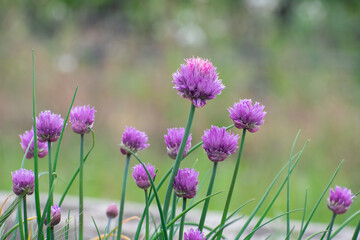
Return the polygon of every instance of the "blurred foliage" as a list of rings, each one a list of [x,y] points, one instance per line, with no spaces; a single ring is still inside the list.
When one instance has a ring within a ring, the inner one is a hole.
[[[196,111],[193,129],[193,144],[200,140],[204,129],[212,125],[231,125],[226,108],[241,98],[251,98],[264,104],[268,113],[265,123],[258,133],[249,135],[246,142],[239,180],[232,209],[251,198],[259,199],[267,186],[261,183],[269,182],[287,160],[292,141],[298,130],[302,129],[299,145],[309,137],[311,141],[291,181],[292,208],[302,208],[306,187],[309,191],[309,206],[316,201],[341,159],[345,158],[344,166],[335,182],[339,185],[350,187],[355,192],[360,190],[359,160],[360,120],[360,1],[312,0],[302,1],[280,0],[213,1],[208,0],[184,1],[174,0],[122,1],[95,0],[81,1],[59,0],[35,0],[21,1],[1,0],[0,5],[0,103],[1,119],[0,158],[2,163],[0,188],[11,190],[11,180],[9,172],[18,168],[22,159],[18,135],[31,128],[31,48],[36,51],[37,111],[48,109],[65,115],[76,85],[80,85],[76,104],[92,104],[97,110],[95,129],[97,144],[93,154],[86,165],[86,195],[91,196],[119,199],[124,159],[118,148],[124,126],[132,125],[148,133],[151,147],[140,156],[159,167],[159,175],[163,175],[173,162],[167,158],[163,138],[167,127],[184,126],[190,102],[179,97],[172,88],[171,75],[187,57],[202,56],[212,60],[227,87],[221,95]],[[68,127],[64,140],[63,150],[60,154],[58,192],[65,188],[65,183],[75,170],[78,156],[78,140]],[[220,165],[214,191],[227,189],[231,176],[234,157]],[[202,149],[198,151],[183,164],[190,167],[195,163],[202,179],[211,165]],[[327,222],[331,216],[325,200],[315,220]],[[211,208],[219,210],[223,208],[225,196],[211,200]],[[286,202],[280,199],[271,214],[284,211]],[[141,191],[129,191],[128,199],[138,201]],[[359,208],[359,200],[354,203],[354,209]],[[29,160],[26,167],[31,168],[33,164]],[[46,172],[46,160],[41,166]],[[46,186],[47,182],[44,178],[41,186]],[[199,195],[206,194],[203,188]],[[78,188],[70,190],[75,194]]]

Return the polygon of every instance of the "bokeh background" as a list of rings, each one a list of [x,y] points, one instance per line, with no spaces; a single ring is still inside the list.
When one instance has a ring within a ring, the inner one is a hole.
[[[235,208],[252,198],[257,199],[242,212],[249,214],[277,172],[288,160],[292,143],[300,128],[301,132],[296,149],[300,149],[306,140],[311,140],[291,179],[291,209],[303,207],[305,192],[308,188],[308,206],[309,212],[341,160],[346,159],[334,184],[350,187],[354,193],[360,191],[360,110],[360,2],[356,0],[338,1],[305,0],[301,1],[281,0],[196,0],[192,1],[164,0],[96,0],[80,1],[58,0],[33,0],[21,1],[1,0],[0,5],[0,162],[0,189],[11,192],[10,172],[19,168],[22,156],[18,135],[31,128],[32,120],[31,89],[32,85],[31,50],[35,49],[36,73],[37,112],[48,109],[65,116],[76,86],[80,85],[75,104],[90,104],[97,109],[95,126],[96,146],[85,166],[86,196],[113,199],[117,202],[120,196],[122,176],[125,159],[118,150],[124,126],[131,125],[147,133],[151,146],[139,155],[145,160],[155,164],[161,177],[173,162],[167,156],[163,137],[168,127],[185,126],[190,102],[180,97],[172,87],[172,74],[188,57],[197,56],[211,59],[226,87],[222,94],[202,108],[196,110],[192,131],[194,144],[200,140],[204,130],[212,125],[230,126],[227,108],[242,98],[250,98],[265,105],[268,113],[264,124],[257,133],[247,135],[243,159],[231,208]],[[61,193],[78,165],[79,138],[68,125],[64,138],[58,166],[58,178],[56,192]],[[232,157],[220,164],[214,191],[228,190],[236,156]],[[183,162],[182,167],[196,166],[202,180],[212,165],[201,148]],[[142,201],[143,194],[130,179],[127,197],[129,201]],[[324,199],[315,217],[317,221],[329,221],[331,216]],[[271,212],[272,217],[285,211],[286,198],[283,193]],[[211,201],[211,209],[222,210],[226,197],[224,193]],[[47,178],[43,176],[40,183],[44,193],[47,188]],[[47,171],[47,159],[40,160],[41,171]],[[199,196],[204,196],[209,178],[209,173]],[[91,136],[86,136],[86,148],[91,147]],[[357,199],[351,210],[359,209],[360,203]],[[69,193],[77,194],[77,182]],[[33,160],[27,160],[26,167],[32,168]],[[301,213],[291,215],[296,219],[301,218]]]

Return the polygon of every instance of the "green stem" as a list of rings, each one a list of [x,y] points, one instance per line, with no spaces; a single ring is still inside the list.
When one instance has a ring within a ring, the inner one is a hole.
[[[184,228],[185,216],[187,214],[183,214],[182,218],[181,219],[180,225],[179,236],[179,240],[182,240],[183,238],[183,232]],[[182,211],[185,211],[186,209],[186,198],[183,198],[183,202]]]
[[[50,239],[53,240],[55,239],[54,234],[54,227],[52,226],[50,226]]]
[[[170,219],[173,219],[175,217],[176,213],[177,197],[175,193],[174,191],[173,196],[172,206]],[[174,225],[175,224],[171,225],[169,233],[169,239],[173,239],[174,231]]]
[[[167,189],[163,208],[163,213],[166,221],[167,217],[171,196],[171,195],[173,188],[173,183],[174,179],[177,174],[183,154],[186,144],[190,131],[195,111],[195,107],[191,102],[191,105],[187,122],[185,129],[184,135],[177,155],[169,182]]]
[[[52,198],[52,194],[50,193],[52,185],[52,171],[51,148],[51,141],[48,141],[48,169],[49,183],[49,187],[48,198],[50,199],[50,203],[48,207],[45,211],[47,212],[47,222],[48,226],[47,229],[47,239],[51,239],[51,229],[50,225],[51,217],[51,212]]]
[[[127,154],[126,158],[126,162],[124,172],[122,187],[121,197],[119,210],[118,227],[117,236],[117,240],[120,240],[122,231],[122,224],[124,212],[125,195],[126,191],[127,181],[131,154]]]
[[[83,157],[84,139],[84,134],[81,134],[80,149],[80,159],[79,184],[79,240],[83,240],[83,193],[84,195],[83,190]]]
[[[226,202],[223,213],[220,225],[221,228],[225,223],[227,214],[229,209],[230,203],[236,180],[240,164],[240,162],[242,154],[245,138],[246,133],[246,129],[243,129],[239,152],[235,167],[234,171],[233,176],[229,190]],[[218,232],[217,236],[217,239],[220,240],[223,232],[223,229],[222,229]]]
[[[360,218],[358,222],[352,238],[352,240],[356,240],[359,234],[360,230]]]
[[[108,239],[109,235],[108,237],[109,230],[110,232],[111,222],[111,218],[108,218],[108,222],[105,230],[104,239]]]
[[[204,225],[206,217],[207,212],[208,210],[210,199],[211,198],[207,199],[206,198],[204,205],[201,216],[198,228],[200,232],[201,231],[202,232]],[[211,195],[213,187],[216,174],[218,162],[214,162],[212,174],[209,185],[207,193],[206,197],[207,196]]]
[[[24,223],[24,227],[25,239],[28,239],[28,230],[27,215],[27,209],[26,198],[26,194],[23,199],[23,209]],[[21,226],[21,223],[20,224]]]
[[[335,220],[336,215],[337,214],[333,213],[331,221],[329,225],[328,235],[327,236],[327,240],[330,240],[331,238],[331,234],[333,225]]]
[[[22,213],[21,206],[19,203],[18,210],[18,221],[19,225],[20,239],[23,240],[25,239],[24,234],[24,230],[22,222],[23,222],[22,219]]]
[[[147,190],[143,191],[145,192],[145,196],[146,210],[146,226],[145,239],[148,240],[149,240],[149,203],[148,199]]]
[[[38,145],[37,141],[34,141],[34,173],[35,177],[34,186],[35,190],[34,194],[35,198],[35,205],[36,209],[37,223],[39,227],[40,224],[41,214],[40,199],[39,190],[40,192],[39,185],[39,180],[38,159]],[[33,80],[33,126],[34,136],[37,136],[36,119],[36,114],[35,93],[35,75],[34,50],[32,50],[32,60]],[[42,232],[42,228],[38,227],[38,237],[39,240],[43,239]]]

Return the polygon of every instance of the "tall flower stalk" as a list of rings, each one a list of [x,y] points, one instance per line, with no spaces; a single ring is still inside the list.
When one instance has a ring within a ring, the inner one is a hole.
[[[192,102],[183,138],[178,152],[176,157],[171,176],[170,177],[165,197],[163,212],[166,220],[168,213],[174,179],[178,172],[190,131],[194,115],[195,109],[205,106],[208,100],[214,99],[218,94],[219,96],[225,87],[222,83],[222,80],[218,78],[218,74],[215,68],[209,60],[200,58],[195,58],[185,59],[186,64],[182,65],[173,75],[174,88],[178,91],[178,94],[184,98],[188,99]]]
[[[90,108],[90,104],[86,106],[77,106],[72,108],[70,112],[70,119],[71,125],[73,132],[80,135],[80,152],[79,175],[79,239],[82,240],[83,238],[83,230],[84,222],[83,218],[84,210],[83,212],[84,206],[83,196],[84,194],[84,172],[83,167],[84,161],[84,135],[90,132],[93,126],[95,119],[95,114],[96,110],[94,108]]]
[[[222,228],[225,224],[235,184],[239,168],[243,150],[245,140],[246,132],[247,131],[254,133],[258,131],[260,127],[264,122],[264,118],[266,114],[264,110],[264,106],[257,102],[253,105],[251,99],[244,99],[233,105],[233,107],[228,108],[229,113],[230,113],[229,117],[234,121],[235,127],[239,129],[243,129],[239,151],[238,157],[236,163],[231,183],[229,190],[222,217],[220,225],[222,229],[218,232],[217,239],[220,240],[223,232],[223,228]]]
[[[211,129],[205,130],[202,138],[203,142],[203,147],[206,152],[209,159],[211,161],[214,163],[211,177],[207,193],[207,197],[211,195],[215,179],[218,162],[224,161],[229,155],[233,154],[236,150],[239,137],[238,135],[231,134],[231,131],[226,131],[225,127],[220,128],[212,125]],[[205,201],[200,220],[198,228],[201,232],[203,229],[210,201],[210,198],[205,200]]]
[[[183,199],[183,204],[182,209],[183,213],[186,209],[186,201],[187,199],[191,199],[195,197],[197,191],[198,179],[199,172],[195,171],[194,169],[190,169],[186,168],[187,169],[179,169],[178,173],[174,180],[173,186],[176,196]],[[183,214],[181,218],[179,234],[179,240],[182,240],[183,236],[184,225],[185,219],[185,214]]]
[[[135,181],[136,185],[140,188],[144,190],[145,194],[145,205],[146,221],[145,240],[149,240],[149,230],[150,232],[149,223],[149,198],[147,190],[151,185],[150,179],[149,178],[145,169],[141,164],[137,164],[133,169],[133,173],[132,175]],[[149,164],[145,165],[145,166],[150,175],[153,180],[156,176],[155,167]]]
[[[342,188],[336,185],[335,189],[330,189],[330,192],[329,197],[327,203],[328,208],[333,212],[333,214],[329,225],[328,230],[327,240],[331,240],[331,234],[335,219],[337,215],[346,213],[353,201],[354,196],[353,195],[350,189],[345,188],[347,187]]]
[[[121,145],[125,146],[128,149],[135,153],[147,148],[151,144],[147,144],[148,138],[145,132],[142,132],[133,127],[126,127],[123,136]],[[123,178],[121,197],[120,201],[119,214],[118,223],[117,236],[117,240],[120,240],[122,231],[122,224],[124,212],[125,197],[127,184],[128,174],[130,163],[131,153],[124,148],[120,147],[120,150],[122,154],[126,155],[126,160]]]

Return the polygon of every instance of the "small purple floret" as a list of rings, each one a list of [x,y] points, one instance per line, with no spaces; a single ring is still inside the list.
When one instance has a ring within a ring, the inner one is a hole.
[[[13,187],[13,191],[16,195],[20,195],[25,192],[27,192],[27,195],[31,195],[34,191],[34,186],[35,176],[32,170],[28,170],[23,168],[20,169],[15,171],[16,172],[11,172],[12,176]]]
[[[203,233],[202,234],[199,230],[191,228],[192,229],[190,229],[185,233],[184,234],[184,240],[206,240],[206,238]]]
[[[174,180],[173,187],[174,187],[174,191],[177,197],[181,198],[185,198],[189,199],[193,198],[196,194],[197,190],[198,178],[199,172],[198,172],[193,169],[186,168],[184,169],[179,169],[179,170]]]
[[[145,149],[146,148],[151,144],[147,144],[148,138],[145,132],[142,132],[133,127],[128,127],[128,125],[125,129],[122,139],[122,143],[121,144],[125,146],[129,149],[135,153]],[[125,155],[129,154],[129,152],[125,149],[121,147],[120,149],[121,153]]]
[[[327,203],[328,208],[336,214],[344,214],[349,208],[353,201],[354,195],[353,196],[351,190],[344,187],[342,188],[336,185],[335,190],[331,189]]]
[[[60,114],[55,114],[50,112],[52,111],[47,110],[47,111],[40,112],[39,117],[36,118],[37,134],[39,138],[39,141],[44,142],[49,142],[47,141],[53,142],[57,141],[59,138],[63,127],[64,121],[64,119],[62,119]]]
[[[175,159],[178,153],[185,130],[184,128],[169,128],[168,131],[167,135],[164,135],[165,142],[167,147],[167,153],[170,158]],[[184,158],[191,147],[191,143],[192,137],[190,133],[187,141],[183,155],[183,159]]]
[[[142,189],[147,190],[151,185],[151,183],[146,172],[144,168],[141,164],[138,164],[133,167],[133,171],[132,175],[134,179],[137,186]],[[149,173],[153,180],[155,178],[156,174],[155,170],[155,166],[153,166],[148,163],[149,164],[145,165]]]
[[[53,226],[54,226],[60,223],[61,219],[61,208],[56,204],[52,206],[51,207],[51,218],[50,225]]]
[[[111,203],[108,207],[106,211],[106,214],[108,218],[112,219],[117,217],[119,213],[119,211],[116,204],[115,203]]]
[[[33,129],[29,130],[31,131],[25,131],[25,133],[23,135],[19,135],[19,136],[21,140],[20,144],[23,150],[24,154],[25,154],[27,148],[32,139],[34,134]],[[48,155],[48,147],[47,142],[40,142],[37,137],[38,143],[38,157],[42,158]],[[29,159],[33,158],[34,154],[34,141],[32,141],[32,144],[31,144],[26,156],[27,159]]]
[[[174,88],[180,92],[178,94],[185,98],[190,99],[194,105],[198,108],[203,107],[206,103],[207,100],[214,99],[216,95],[220,95],[222,91],[225,87],[222,83],[222,80],[218,78],[218,74],[216,71],[216,69],[209,60],[200,58],[199,57],[195,58],[194,57],[189,59],[185,59],[186,63],[185,65],[182,64],[180,69],[177,70],[177,72],[173,73],[174,84],[175,84]]]
[[[227,157],[235,152],[238,147],[237,146],[239,136],[231,133],[230,131],[226,131],[225,127],[220,128],[216,126],[212,126],[211,129],[205,130],[202,138],[204,150],[207,152],[208,157],[211,161],[216,162],[224,161]]]
[[[90,109],[90,105],[86,105],[88,106],[77,106],[72,108],[70,112],[70,120],[72,128],[73,131],[78,134],[82,134],[89,133],[91,128],[93,128],[93,124],[95,120],[95,113],[96,111],[94,107]]]
[[[245,99],[243,100],[238,101],[240,102],[234,104],[233,108],[229,107],[228,110],[230,113],[230,118],[234,121],[235,127],[241,129],[245,129],[253,133],[259,130],[260,126],[264,123],[264,118],[266,114],[264,110],[264,106],[259,104],[257,101],[252,107],[252,103],[251,99]]]

